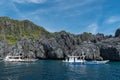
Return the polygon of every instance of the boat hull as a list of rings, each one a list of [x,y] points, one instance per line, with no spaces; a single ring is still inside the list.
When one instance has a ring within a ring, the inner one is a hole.
[[[6,59],[3,61],[8,62],[33,62],[38,60],[36,59],[7,59],[6,61]]]
[[[20,56],[6,56],[4,60],[6,62],[33,62],[37,60],[37,59],[24,58],[23,58]]]
[[[32,60],[26,59],[28,60],[5,60],[3,61],[10,62],[33,62],[38,60],[36,59]]]
[[[63,61],[63,62],[75,64],[105,64],[109,62],[109,60],[99,61],[90,61],[83,60],[79,61],[74,61],[76,62],[72,61]]]

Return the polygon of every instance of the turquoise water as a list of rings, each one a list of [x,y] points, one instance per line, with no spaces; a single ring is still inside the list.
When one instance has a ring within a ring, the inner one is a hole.
[[[39,61],[32,63],[12,63],[0,62],[0,80],[120,80],[120,62],[109,62],[108,64],[100,65],[73,65],[61,62],[62,61],[51,61],[43,60],[39,60]]]

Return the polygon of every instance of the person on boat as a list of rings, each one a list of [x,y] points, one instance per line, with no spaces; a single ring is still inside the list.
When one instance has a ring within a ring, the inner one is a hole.
[[[69,57],[67,57],[67,61],[69,61]]]
[[[82,53],[80,59],[81,60],[85,60],[85,56],[84,53]]]
[[[82,58],[79,57],[76,59],[80,60]]]

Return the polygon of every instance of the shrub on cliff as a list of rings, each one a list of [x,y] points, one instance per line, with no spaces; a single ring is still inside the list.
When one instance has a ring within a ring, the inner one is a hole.
[[[84,41],[89,41],[93,39],[94,37],[92,34],[92,33],[83,32],[85,33],[81,34],[81,40]]]

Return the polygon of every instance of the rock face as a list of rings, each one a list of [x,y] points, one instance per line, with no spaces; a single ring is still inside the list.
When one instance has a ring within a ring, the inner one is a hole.
[[[31,22],[27,20],[21,21],[13,20],[9,18],[3,17],[2,19],[0,16],[0,57],[4,57],[9,54],[14,55],[22,55],[22,57],[27,58],[49,59],[63,59],[68,55],[79,55],[83,54],[87,55],[84,57],[88,60],[100,60],[107,59],[113,61],[120,61],[120,28],[116,30],[114,38],[112,35],[108,36],[104,36],[104,34],[100,33],[94,35],[90,33],[85,32],[82,34],[76,35],[68,33],[64,31],[54,33],[50,33],[43,28],[34,24]]]
[[[74,55],[78,56],[83,54],[86,55],[85,58],[87,60],[103,60],[101,56],[100,58],[100,50],[99,49],[95,44],[91,43],[83,43],[80,45],[76,45],[78,46],[73,47],[72,52],[73,50],[72,55]]]
[[[106,40],[105,40],[99,43],[98,44],[98,45],[100,49],[100,56],[104,58],[102,59],[107,59],[113,61],[120,61],[120,38],[111,38]]]
[[[1,55],[2,56],[4,56],[3,53],[7,53],[14,55],[18,55],[21,54],[24,58],[28,57],[26,58],[31,58],[48,59],[63,59],[68,55],[81,55],[83,52],[86,56],[86,59],[89,60],[95,59],[99,60],[103,60],[102,59],[100,56],[100,52],[98,47],[94,44],[90,42],[84,41],[83,43],[81,40],[79,35],[76,36],[72,34],[66,33],[61,33],[55,37],[49,38],[51,39],[36,40],[32,41],[32,39],[22,39],[18,40],[16,45],[8,47],[5,50],[5,52],[4,51],[1,51]],[[3,47],[2,46],[5,46],[1,42],[1,49],[2,50],[3,50]],[[6,47],[7,46],[8,46],[7,44]],[[8,54],[4,54],[6,55]]]
[[[17,55],[21,54],[24,58],[30,58],[47,59],[63,59],[68,55],[73,55],[77,56],[83,54],[83,52],[86,56],[84,57],[88,60],[106,60],[116,61],[120,61],[120,39],[119,37],[115,37],[105,38],[104,35],[100,34],[96,36],[94,37],[96,38],[90,39],[92,40],[94,39],[98,41],[94,42],[87,39],[87,41],[85,41],[81,40],[81,36],[79,35],[75,35],[68,33],[60,32],[57,36],[49,38],[39,39],[33,39],[35,40],[28,38],[29,39],[23,38],[19,39],[15,45],[10,45],[5,42],[6,41],[1,41],[0,44],[0,56],[3,57],[7,55],[8,54]],[[83,39],[83,35],[82,38]]]

